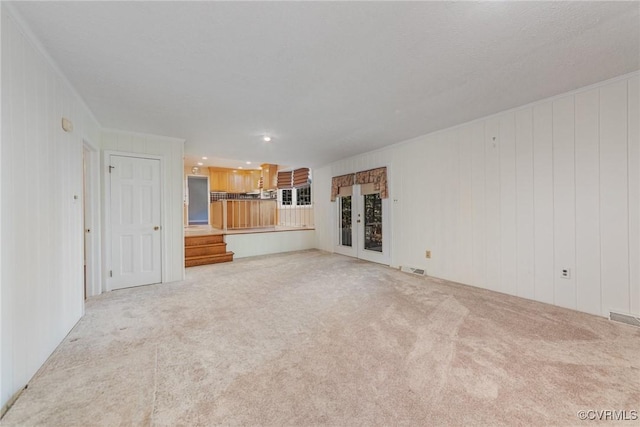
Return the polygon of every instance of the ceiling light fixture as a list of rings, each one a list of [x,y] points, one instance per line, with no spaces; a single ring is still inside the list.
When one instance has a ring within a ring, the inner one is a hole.
[[[203,163],[201,162],[197,162],[198,167],[199,166],[203,166]]]
[[[246,161],[246,164],[249,165],[253,162],[250,161]]]
[[[239,166],[238,169],[243,169],[243,167],[241,166]]]
[[[205,156],[204,157],[203,155],[202,160],[206,160],[209,158]]]
[[[271,137],[270,136],[266,136],[266,134],[263,138],[263,139],[265,142],[269,142],[271,141]]]

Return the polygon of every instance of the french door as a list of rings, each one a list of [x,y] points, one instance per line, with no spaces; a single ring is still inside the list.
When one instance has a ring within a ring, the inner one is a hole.
[[[335,251],[341,254],[388,265],[390,264],[389,243],[388,199],[381,199],[379,191],[374,191],[372,185],[355,185],[342,189],[337,199],[337,235]]]

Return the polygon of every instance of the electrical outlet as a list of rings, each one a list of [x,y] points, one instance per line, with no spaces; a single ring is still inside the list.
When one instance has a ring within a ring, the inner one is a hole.
[[[425,255],[426,258],[429,259],[431,258],[431,252],[430,250],[426,250]]]
[[[561,270],[561,278],[570,279],[571,277],[571,270],[567,268],[565,268]]]

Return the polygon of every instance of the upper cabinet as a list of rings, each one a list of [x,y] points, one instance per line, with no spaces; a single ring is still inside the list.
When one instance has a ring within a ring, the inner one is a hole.
[[[226,169],[214,168],[209,168],[210,174],[210,187],[211,191],[227,192],[229,188],[228,176],[228,172]]]
[[[259,186],[259,182],[262,172],[259,170],[237,170],[231,169],[210,167],[210,187],[211,191],[235,193],[245,193],[258,190]]]
[[[232,170],[228,175],[228,192],[233,193],[242,193],[246,192],[245,185],[244,175],[244,171]]]
[[[262,164],[263,189],[266,190],[277,189],[277,174],[278,166],[274,164]]]
[[[251,189],[248,191],[255,191],[259,189],[259,184],[262,172],[259,170],[252,170],[248,172],[246,176],[245,187]]]

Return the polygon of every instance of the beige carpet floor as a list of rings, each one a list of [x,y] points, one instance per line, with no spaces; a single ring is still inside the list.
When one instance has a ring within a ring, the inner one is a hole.
[[[356,426],[361,425],[540,425],[594,425],[593,421],[581,421],[576,414],[581,410],[626,410],[628,417],[640,409],[640,329],[589,315],[440,280],[409,275],[387,267],[315,250],[237,260],[232,263],[189,268],[185,282],[136,288],[108,293],[87,301],[85,316],[48,360],[1,422],[5,425],[302,425]],[[623,425],[639,425],[626,420]]]

